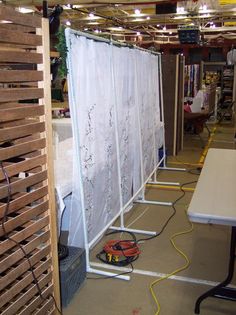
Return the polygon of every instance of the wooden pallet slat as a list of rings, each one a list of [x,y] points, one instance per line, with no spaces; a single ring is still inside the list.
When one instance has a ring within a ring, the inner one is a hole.
[[[27,103],[20,103],[11,102],[7,103],[0,103],[0,123],[2,122],[16,120],[29,117],[36,117],[44,115],[44,106],[42,105]]]
[[[6,276],[1,277],[0,282],[0,291],[16,280],[18,278],[25,272],[30,269],[29,263],[27,259],[25,258],[19,265],[5,275]],[[30,262],[32,266],[32,267],[37,263],[47,256],[50,252],[50,245],[46,246],[44,248],[37,251],[30,257]]]
[[[0,226],[0,313],[5,315],[26,314],[58,314],[54,305],[53,295],[57,304],[60,308],[60,292],[58,278],[57,229],[55,213],[55,201],[53,177],[53,162],[52,142],[50,77],[49,32],[49,24],[47,19],[17,12],[11,7],[0,4],[0,20],[9,20],[10,24],[0,24],[0,86],[0,159],[4,165],[4,170],[0,168],[0,219],[7,216],[4,226],[5,230]],[[44,299],[41,298],[27,259],[24,253],[29,256],[39,285],[44,295]],[[6,175],[11,182],[7,184]],[[9,204],[6,199],[10,194]],[[25,252],[19,247],[23,246]]]
[[[11,184],[11,194],[22,191],[26,191],[27,188],[34,185],[42,182],[47,179],[47,170],[42,171],[42,172],[34,174],[23,179],[20,179]],[[8,186],[7,184],[1,187],[0,188],[0,198],[6,198],[8,195]]]
[[[14,229],[24,224],[28,221],[41,214],[46,211],[47,211],[49,206],[48,201],[46,201],[36,206],[32,207],[25,208],[25,211],[21,214],[16,217],[9,220],[4,224],[5,230],[8,233],[12,231]],[[0,226],[0,236],[4,236],[4,232],[2,226]]]
[[[33,277],[31,272],[26,276],[25,276],[23,280],[18,282],[5,292],[2,294],[0,302],[0,308],[6,304],[14,297],[18,294],[24,289],[33,281]],[[38,277],[43,273],[50,268],[51,262],[51,258],[50,258],[43,262],[40,262],[38,267],[34,270],[36,278],[37,277]]]
[[[19,82],[27,82],[42,81],[43,79],[43,73],[42,71],[30,70],[2,70],[0,73],[0,82],[4,83]]]
[[[46,301],[44,302],[41,308],[37,311],[36,311],[34,315],[44,315],[48,313],[48,311],[49,311],[53,308],[55,308],[54,301],[52,297],[51,297]]]
[[[45,148],[46,144],[46,140],[43,138],[41,139],[30,141],[26,143],[14,145],[10,147],[4,148],[0,148],[0,160],[5,160],[9,159],[13,157],[19,156],[38,150]]]
[[[21,308],[25,306],[25,308],[19,313],[22,314],[27,315],[31,313],[40,303],[40,297],[37,297],[30,305],[26,305],[26,304],[29,300],[33,298],[34,295],[38,293],[38,289],[36,285],[33,285],[30,289],[26,291],[23,295],[15,301],[6,309],[2,312],[2,315],[9,315],[16,314],[17,311]],[[52,278],[52,273],[48,273],[47,275],[43,275],[39,281],[39,288],[44,290],[42,290],[42,294],[46,299],[48,295],[52,293],[52,289],[53,289],[52,285],[51,285],[47,287],[47,284],[51,282]],[[46,288],[46,289],[42,289],[44,288],[45,286]]]
[[[30,314],[43,302],[41,297],[39,296],[35,298],[21,311],[20,311],[18,315],[26,315]],[[52,286],[48,286],[42,293],[42,296],[46,298],[47,300],[48,296],[52,294]]]
[[[20,13],[9,7],[2,5],[0,7],[0,20],[5,20],[13,22],[13,23],[25,26],[30,26],[36,28],[36,27],[40,28],[42,24],[41,19],[40,17],[29,15],[28,14],[26,15]]]
[[[19,25],[11,23],[8,23],[4,24],[4,22],[1,26],[2,29],[4,29],[18,31],[25,33],[35,33],[35,27],[34,27]]]
[[[22,246],[27,255],[28,254],[31,252],[41,244],[42,244],[49,240],[50,236],[50,235],[49,231],[45,231],[47,232],[44,232],[40,235],[33,236],[33,239],[26,244],[27,245]],[[4,272],[5,270],[13,265],[17,262],[24,257],[24,255],[23,251],[19,248],[19,249],[9,255],[0,262],[0,273]]]
[[[2,140],[2,142],[19,138],[20,137],[25,137],[33,134],[37,132],[40,133],[45,131],[45,124],[46,123],[42,122],[30,123],[26,125],[23,125],[15,127],[10,127],[2,129],[0,129],[0,143]]]
[[[9,177],[14,176],[22,172],[29,172],[33,170],[35,170],[36,167],[45,165],[46,161],[46,155],[39,155],[41,156],[34,157],[30,159],[17,163],[14,163],[4,167],[6,172],[7,173]],[[5,179],[4,173],[3,173],[1,169],[0,170],[0,181]]]
[[[14,240],[14,241],[8,239],[2,242],[1,247],[1,251],[0,253],[4,253],[8,250],[16,246],[15,241],[18,242],[20,242],[27,239],[27,238],[31,236],[35,233],[41,231],[41,229],[45,228],[49,223],[49,216],[46,216],[41,219],[35,222],[32,222],[30,226],[26,227],[24,230],[17,233],[13,236],[10,237]]]
[[[35,64],[40,64],[43,62],[43,58],[42,54],[33,52],[17,51],[1,51],[1,48],[0,50],[0,62],[16,63]]]
[[[18,198],[10,202],[8,210],[8,214],[10,214],[28,205],[33,202],[38,200],[44,197],[48,194],[48,187],[46,186],[42,186],[44,187],[41,187]],[[0,218],[2,218],[6,210],[6,206],[5,204],[1,206],[0,207]],[[0,253],[1,255],[1,251]]]
[[[42,88],[0,88],[0,102],[7,102],[12,101],[27,100],[43,98],[44,94],[44,92]]]
[[[40,35],[30,34],[26,34],[22,32],[10,30],[2,29],[0,27],[0,42],[5,43],[10,43],[23,45],[36,46],[41,46],[42,44],[42,38]]]

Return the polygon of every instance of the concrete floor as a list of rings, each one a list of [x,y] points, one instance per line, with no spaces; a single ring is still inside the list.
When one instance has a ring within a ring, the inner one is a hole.
[[[69,305],[63,311],[63,315],[155,315],[156,306],[149,290],[150,283],[159,277],[161,273],[169,273],[184,265],[185,261],[170,244],[170,237],[175,233],[189,229],[190,225],[185,213],[193,193],[188,191],[176,206],[177,213],[168,225],[163,234],[156,238],[145,242],[140,245],[142,253],[139,258],[134,264],[134,269],[129,282],[116,279],[87,279]],[[161,315],[189,315],[194,314],[194,305],[197,297],[209,289],[212,282],[217,282],[223,280],[227,270],[230,233],[230,227],[212,225],[194,224],[193,232],[176,238],[176,243],[190,259],[191,263],[188,269],[181,272],[175,278],[162,281],[155,286],[155,293],[161,306]],[[159,231],[172,211],[172,207],[147,205],[135,205],[131,211],[126,215],[126,225],[133,224],[131,228]],[[197,136],[186,135],[184,141],[184,149],[175,157],[168,158],[168,166],[184,167],[184,163],[198,163],[204,151]],[[234,135],[235,130],[232,124],[218,125],[208,143],[206,134],[203,134],[207,147],[235,149]],[[202,303],[201,315],[236,315],[236,303],[212,298],[209,298]],[[146,198],[151,200],[174,201],[180,196],[181,192],[174,190],[159,189],[155,187],[148,186],[146,192]],[[199,176],[185,172],[161,171],[158,176],[158,180],[177,181],[183,183],[197,180]],[[91,259],[95,264],[99,263],[95,254],[100,251],[108,237],[104,237],[91,252]],[[134,224],[131,223],[141,215],[141,217]],[[193,183],[185,187],[194,187]],[[88,278],[97,276],[89,274]],[[188,165],[188,169],[195,167]],[[120,269],[114,271],[120,273]],[[138,239],[143,236],[137,235]],[[212,131],[214,126],[210,125]]]

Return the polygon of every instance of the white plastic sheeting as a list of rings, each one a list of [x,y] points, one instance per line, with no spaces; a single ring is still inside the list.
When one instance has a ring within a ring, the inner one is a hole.
[[[74,141],[73,178],[72,210],[70,216],[69,244],[82,247],[87,244],[92,244],[112,223],[119,215],[142,187],[144,187],[144,183],[157,166],[158,160],[158,149],[163,143],[163,132],[160,120],[159,87],[159,56],[153,55],[148,52],[126,47],[118,47],[109,43],[92,39],[84,34],[67,29],[66,35],[68,50],[68,61],[69,97]]]

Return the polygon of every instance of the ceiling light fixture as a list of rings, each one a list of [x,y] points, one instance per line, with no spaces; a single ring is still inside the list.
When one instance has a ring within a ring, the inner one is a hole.
[[[84,28],[84,31],[88,31],[88,28]]]
[[[206,12],[207,12],[207,8],[208,9],[206,4],[203,4],[205,5],[201,5],[199,8],[199,11]]]
[[[166,26],[164,26],[163,29],[163,31],[166,31]]]
[[[182,14],[185,13],[185,8],[183,7],[177,7],[177,12],[178,14]]]
[[[140,15],[141,14],[141,10],[137,8],[137,9],[134,10],[135,15]]]
[[[66,24],[67,26],[71,26],[71,22],[68,20],[67,19]]]
[[[141,34],[139,31],[135,34],[138,36],[142,35]]]
[[[99,30],[97,29],[96,28],[94,32],[96,33],[99,33]]]
[[[150,20],[150,16],[147,16],[146,19],[149,20]]]
[[[20,13],[24,13],[25,14],[34,12],[34,10],[29,8],[21,7],[19,7],[18,10]]]
[[[10,24],[14,22],[7,20],[6,20],[0,20],[0,23],[3,24]]]
[[[90,18],[94,18],[95,17],[94,13],[90,12],[89,15]]]

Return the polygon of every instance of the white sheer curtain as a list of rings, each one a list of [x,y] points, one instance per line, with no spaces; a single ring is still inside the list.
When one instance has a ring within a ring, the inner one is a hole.
[[[135,69],[135,49],[121,48],[113,46],[113,64],[116,101],[117,115],[117,125],[119,145],[120,172],[121,178],[122,205],[125,206],[127,203],[141,186],[140,155],[140,150],[137,106],[136,102]]]
[[[117,161],[117,157],[115,133],[115,121],[114,117],[115,103],[112,77],[111,60],[112,52],[108,43],[97,42],[75,34],[71,32],[69,40],[69,51],[71,63],[71,67],[69,75],[71,85],[74,94],[70,93],[70,104],[73,104],[72,109],[72,119],[74,142],[77,149],[76,155],[74,161],[74,187],[72,200],[76,200],[77,207],[72,207],[70,226],[70,234],[69,239],[71,245],[80,246],[81,240],[81,207],[84,207],[86,218],[86,224],[89,243],[120,210],[120,200]],[[79,199],[84,200],[79,206]]]
[[[72,209],[70,214],[69,245],[82,247],[86,244],[93,242],[119,214],[121,210],[133,197],[154,170],[158,161],[158,151],[160,137],[159,80],[158,57],[143,51],[126,47],[121,48],[104,42],[94,40],[81,35],[74,31],[67,29],[66,34],[68,50],[69,86],[69,100],[71,113],[74,144],[73,175]]]

